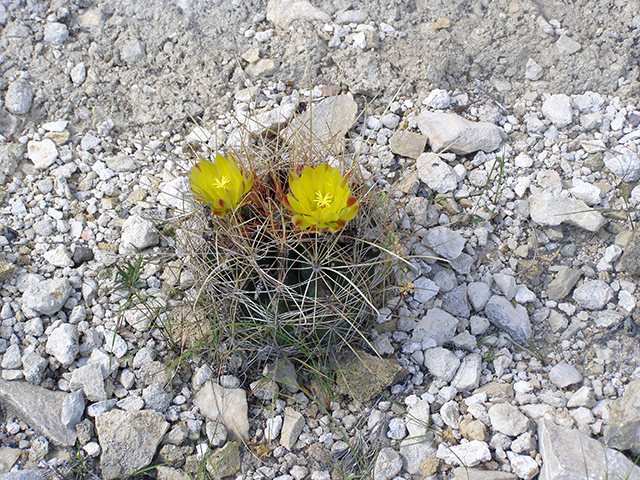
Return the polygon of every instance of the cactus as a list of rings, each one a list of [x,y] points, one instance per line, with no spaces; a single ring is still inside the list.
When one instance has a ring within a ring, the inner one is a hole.
[[[390,204],[360,178],[357,161],[349,168],[344,158],[337,167],[305,158],[294,160],[280,147],[261,159],[251,158],[247,152],[232,152],[227,157],[217,154],[213,166],[202,162],[192,170],[192,191],[202,205],[191,214],[191,229],[199,232],[198,240],[189,245],[192,267],[198,278],[199,292],[196,298],[198,306],[218,315],[212,320],[221,349],[227,352],[242,351],[246,354],[264,357],[305,354],[318,357],[330,351],[336,351],[357,339],[366,340],[362,330],[381,300],[395,255],[383,247],[392,230]],[[226,184],[233,188],[232,192],[224,191]],[[205,179],[203,172],[213,172]],[[224,178],[213,178],[219,172]]]

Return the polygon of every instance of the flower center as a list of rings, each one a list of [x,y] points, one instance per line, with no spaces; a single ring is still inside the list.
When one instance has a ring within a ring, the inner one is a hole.
[[[213,187],[223,189],[229,184],[230,180],[227,176],[223,176],[219,179],[215,179],[213,182]]]
[[[326,208],[330,206],[331,203],[333,198],[331,194],[328,193],[323,196],[318,190],[316,193],[315,201],[318,209]]]

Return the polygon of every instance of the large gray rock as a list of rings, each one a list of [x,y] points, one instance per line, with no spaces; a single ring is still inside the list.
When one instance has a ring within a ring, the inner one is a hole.
[[[552,367],[549,373],[549,380],[555,385],[560,388],[564,388],[581,382],[583,378],[582,374],[574,367],[565,362],[561,362]]]
[[[5,98],[5,108],[11,113],[17,115],[23,115],[29,112],[34,95],[33,89],[27,80],[19,79],[10,83]]]
[[[624,252],[616,268],[616,270],[620,271],[632,276],[636,276],[640,275],[640,229],[636,229],[631,240],[624,249]]]
[[[496,326],[510,334],[514,341],[521,343],[525,343],[531,338],[532,334],[528,313],[522,305],[513,306],[505,297],[495,295],[490,298],[485,307],[485,313],[489,321]]]
[[[45,169],[52,165],[58,157],[58,151],[56,145],[52,140],[46,138],[41,141],[32,140],[27,143],[28,157],[33,163],[36,168],[40,170]]]
[[[302,20],[315,21],[327,23],[331,22],[331,17],[326,13],[312,5],[308,0],[269,0],[267,7],[267,19],[283,29],[288,29],[291,23],[296,20]]]
[[[455,376],[451,382],[451,386],[460,391],[466,391],[476,389],[479,385],[480,378],[481,374],[482,358],[479,354],[473,353],[468,355],[463,359],[461,364],[457,371]]]
[[[419,178],[423,182],[431,189],[440,194],[450,192],[456,189],[457,185],[457,177],[452,167],[442,160],[437,154],[429,152],[430,153],[423,153],[416,159],[416,167]]]
[[[485,283],[481,282],[473,282],[468,284],[467,290],[467,294],[470,302],[475,311],[482,311],[485,307],[487,303],[491,296],[490,286]]]
[[[421,243],[430,248],[438,255],[448,260],[454,260],[460,256],[466,243],[466,239],[457,232],[447,227],[439,227],[432,230],[425,236]]]
[[[552,122],[556,127],[561,128],[566,126],[572,122],[572,116],[571,99],[568,95],[562,94],[558,94],[556,95],[551,95],[544,100],[542,107],[542,111],[546,118]]]
[[[76,438],[76,431],[65,426],[61,418],[62,407],[67,395],[63,392],[53,391],[25,382],[16,381],[10,382],[0,380],[0,400],[4,408],[10,411],[35,430],[46,437],[56,445],[65,446],[71,446],[75,444]]]
[[[514,437],[524,433],[529,427],[529,419],[516,407],[508,403],[500,403],[494,405],[489,409],[488,414],[491,421],[491,425],[493,429],[501,433]]]
[[[472,441],[449,447],[442,443],[438,445],[436,457],[441,459],[450,465],[464,465],[468,467],[472,467],[491,460],[491,453],[489,449],[489,445],[485,442],[477,440]]]
[[[46,353],[55,357],[57,361],[63,365],[68,366],[74,361],[79,351],[79,334],[76,326],[67,323],[63,323],[53,330],[48,337],[46,345]]]
[[[69,37],[69,32],[67,27],[65,24],[57,22],[46,23],[44,30],[44,41],[51,44],[55,45],[59,45],[65,42]]]
[[[70,386],[71,390],[82,390],[90,402],[98,402],[107,400],[107,395],[104,382],[104,378],[101,366],[96,363],[91,363],[73,370],[70,381]]]
[[[439,308],[431,308],[416,326],[413,331],[412,341],[421,342],[426,338],[430,338],[434,340],[438,346],[439,346],[452,339],[455,335],[456,328],[459,320],[443,310]]]
[[[554,279],[547,288],[547,295],[550,300],[557,301],[562,299],[568,295],[571,291],[581,276],[582,275],[582,271],[578,269],[573,269],[566,266],[561,266],[558,271]]]
[[[390,480],[398,474],[402,468],[403,464],[399,454],[393,449],[388,447],[380,450],[377,457],[374,468],[373,477],[374,480]]]
[[[424,350],[424,364],[431,375],[446,382],[450,382],[454,377],[460,365],[460,360],[454,353],[447,349],[440,347]]]
[[[164,435],[169,430],[169,423],[165,421],[161,415],[154,411],[147,410],[127,412],[115,410],[96,417],[96,429],[102,453],[100,462],[103,476],[107,480],[123,475],[129,475],[149,465],[155,454],[157,448]]]
[[[249,439],[248,407],[246,397],[246,392],[238,388],[225,388],[211,381],[207,381],[195,396],[194,403],[199,409],[201,414],[208,419],[214,421],[221,421],[226,427],[231,439],[245,440]]]
[[[22,297],[23,303],[30,309],[38,313],[48,315],[52,315],[58,312],[64,305],[73,291],[73,290],[67,278],[57,278],[55,279],[36,281],[30,284],[24,292]]]
[[[333,155],[338,155],[343,152],[345,144],[345,135],[353,125],[357,111],[357,104],[350,95],[340,95],[328,98],[312,106],[302,115],[291,122],[284,135],[296,151],[308,152],[311,144],[311,150],[320,152],[324,151]]]
[[[414,291],[413,295],[415,300],[421,303],[425,303],[430,300],[438,294],[439,288],[437,284],[431,280],[423,276],[421,276],[414,280]]]
[[[159,241],[159,234],[152,221],[145,219],[138,215],[131,215],[124,223],[122,227],[122,232],[119,253],[123,254],[132,253],[157,245]]]
[[[454,288],[447,292],[442,297],[442,309],[457,317],[469,318],[471,312],[468,299],[467,284],[463,284]]]
[[[596,232],[607,223],[606,219],[597,211],[588,206],[585,202],[576,199],[560,196],[551,192],[543,192],[529,196],[529,208],[531,219],[539,225],[548,226],[557,226],[564,223],[582,228],[592,232]]]
[[[372,398],[381,394],[389,387],[403,380],[410,373],[395,359],[387,359],[356,350],[355,355],[350,355],[336,362],[337,380],[337,385],[340,392],[348,394],[353,398],[362,402],[367,402]]]
[[[640,480],[640,468],[636,466],[620,452],[606,447],[600,442],[574,429],[559,426],[544,417],[538,421],[538,444],[540,453],[542,457],[542,466],[540,471],[539,480],[555,480],[578,479],[602,480],[618,478],[628,480]]]
[[[433,151],[437,153],[450,152],[460,155],[465,155],[479,151],[492,152],[499,148],[502,142],[501,129],[494,124],[486,122],[472,122],[454,113],[424,111],[418,116],[417,123],[420,131],[429,138],[429,142]]]
[[[615,400],[611,403],[611,409],[608,423],[604,429],[604,441],[606,445],[621,450],[630,450],[635,455],[640,454],[640,381],[631,381],[626,388],[622,397]]]
[[[602,280],[586,280],[582,285],[575,289],[573,295],[573,299],[583,308],[590,310],[600,310],[604,308],[608,302],[612,300],[614,293],[610,286]]]

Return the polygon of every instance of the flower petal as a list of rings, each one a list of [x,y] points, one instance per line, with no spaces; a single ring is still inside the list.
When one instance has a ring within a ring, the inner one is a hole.
[[[202,158],[191,170],[190,182],[192,190],[197,200],[210,205],[213,213],[217,215],[222,215],[234,209],[241,204],[242,200],[251,188],[253,184],[253,176],[246,178],[240,170],[235,160],[231,157],[230,159],[217,153],[214,163]]]
[[[290,173],[289,182],[291,193],[286,196],[285,205],[296,214],[292,218],[295,225],[301,229],[324,230],[337,231],[357,215],[358,203],[356,198],[352,196],[348,184],[347,177],[343,177],[337,168],[330,166],[327,162],[315,167],[308,166],[304,168],[299,176],[294,173]]]
[[[311,214],[312,209],[308,208],[305,204],[301,202],[291,195],[287,194],[286,198],[289,205],[292,210],[299,213],[308,215]]]

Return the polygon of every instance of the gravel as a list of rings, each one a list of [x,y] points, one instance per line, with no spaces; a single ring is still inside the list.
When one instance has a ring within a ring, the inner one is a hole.
[[[109,7],[35,2],[0,6],[2,65],[0,119],[1,229],[0,392],[8,414],[2,429],[6,445],[22,452],[9,466],[37,479],[31,468],[44,461],[54,468],[65,464],[57,448],[80,444],[105,479],[167,461],[157,474],[171,479],[196,470],[202,453],[211,449],[237,477],[241,457],[244,478],[325,479],[361,433],[370,446],[382,439],[372,465],[374,478],[387,479],[439,470],[448,476],[461,463],[487,474],[549,479],[560,470],[583,472],[569,453],[603,435],[606,446],[638,452],[640,444],[619,433],[636,425],[622,406],[637,382],[637,238],[632,229],[640,196],[638,68],[633,51],[640,25],[632,3],[605,7],[594,1],[583,5],[485,4],[482,21],[447,4],[413,9],[373,2],[354,10],[326,1],[274,2],[245,1],[204,10],[198,4],[122,3]],[[381,307],[373,344],[407,373],[406,379],[387,386],[369,403],[334,392],[325,411],[305,394],[315,388],[295,366],[285,396],[275,382],[261,389],[262,371],[241,365],[224,375],[202,355],[177,360],[162,328],[167,316],[152,319],[115,284],[115,267],[142,254],[139,291],[162,311],[171,311],[197,291],[172,238],[171,220],[188,212],[190,150],[198,140],[215,149],[292,124],[329,125],[333,111],[349,110],[337,123],[365,178],[399,204],[395,227],[416,270],[403,281],[403,296],[392,291]],[[237,448],[237,438],[256,446],[267,444],[274,462],[258,461],[259,453]],[[591,447],[580,460],[596,473],[603,451]],[[607,450],[621,472],[632,467],[623,453]],[[144,449],[123,448],[121,434],[138,438]]]

